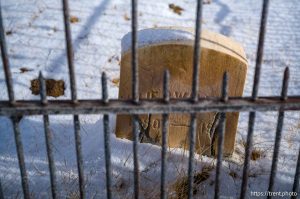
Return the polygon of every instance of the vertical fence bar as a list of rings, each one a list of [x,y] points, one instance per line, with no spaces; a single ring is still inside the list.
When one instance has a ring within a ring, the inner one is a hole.
[[[70,82],[71,94],[71,99],[75,102],[77,102],[77,93],[75,76],[74,61],[74,53],[72,43],[72,38],[70,25],[69,18],[70,20],[69,7],[68,0],[62,0],[63,4],[64,25],[65,30],[65,34],[66,48],[68,65]]]
[[[297,162],[295,175],[294,179],[294,183],[293,186],[292,191],[298,194],[299,192],[299,188],[300,172],[300,149],[299,147],[298,154],[298,158]],[[293,199],[295,199],[297,198],[297,195],[295,196],[290,197]]]
[[[46,85],[45,79],[44,78],[42,72],[40,72],[39,75],[39,80],[40,92],[40,96],[42,105],[47,105],[48,101],[47,100]]]
[[[20,118],[16,117],[12,117],[11,119],[12,121],[16,146],[17,153],[20,171],[21,177],[22,186],[24,197],[25,199],[29,199],[30,195],[28,181],[28,176],[26,172],[25,159],[24,154],[19,125]],[[2,12],[2,7],[0,2],[0,38],[1,52],[1,56],[3,64],[8,95],[10,104],[14,105],[15,101],[14,92],[12,78],[8,57],[7,49],[6,47],[5,32],[3,23]]]
[[[281,139],[282,135],[282,132],[284,117],[285,112],[284,111],[280,111],[278,115],[277,127],[276,131],[275,142],[273,151],[273,155],[272,162],[270,178],[269,183],[268,191],[271,192],[273,191],[275,176],[276,178],[278,160],[278,156],[279,152]],[[287,98],[288,85],[289,77],[289,69],[288,66],[285,70],[284,75],[282,87],[281,98],[282,100],[286,100]],[[267,198],[271,198],[270,194]]]
[[[201,50],[200,42],[201,40],[200,38],[201,34],[202,14],[202,10],[203,2],[202,0],[198,0],[197,3],[196,16],[196,20],[195,28],[196,26],[195,33],[194,49],[193,62],[193,73],[192,92],[192,99],[194,102],[198,101],[199,81],[199,70],[200,66]]]
[[[221,113],[220,122],[218,126],[218,148],[217,146],[218,151],[217,158],[216,175],[215,182],[216,182],[215,187],[215,194],[214,198],[217,199],[219,199],[220,195],[220,175],[222,164],[223,154],[224,136],[226,117],[226,113],[223,112]],[[228,74],[229,73],[225,72],[223,77],[222,90],[221,101],[226,102],[228,99]]]
[[[197,3],[196,13],[196,17],[195,24],[196,22],[194,50],[193,61],[193,74],[192,89],[192,93],[191,97],[193,102],[197,102],[198,100],[199,84],[199,72],[200,54],[201,56],[200,47],[201,23],[202,19],[202,0],[198,0]],[[189,147],[189,156],[188,177],[188,197],[189,199],[193,198],[193,182],[194,176],[193,172],[194,168],[194,153],[195,149],[196,129],[197,127],[196,114],[191,114],[191,123],[189,135],[189,142],[190,140]]]
[[[30,197],[29,187],[28,180],[28,176],[26,170],[24,153],[23,148],[23,144],[21,138],[20,130],[19,126],[20,118],[16,117],[12,117],[11,119],[12,121],[14,133],[16,148],[18,159],[20,172],[21,176],[21,180],[23,192],[23,195],[24,199],[29,199]],[[3,64],[7,89],[10,104],[14,105],[15,101],[13,85],[8,56],[6,45],[5,34],[2,15],[2,6],[0,1],[0,38],[1,52],[1,56]],[[0,197],[3,198],[2,187],[0,188]]]
[[[85,197],[85,189],[84,172],[83,163],[82,148],[81,143],[80,126],[79,116],[74,114],[73,120],[74,118],[74,122],[75,140],[76,155],[77,161],[77,166],[78,172],[79,182],[80,198],[84,199]]]
[[[192,199],[193,197],[193,188],[194,170],[194,161],[195,145],[196,135],[197,121],[196,114],[194,113],[192,114],[191,115],[191,123],[189,135],[189,142],[190,140],[189,147],[189,155],[188,172],[188,199]]]
[[[106,184],[107,198],[110,199],[112,198],[111,187],[111,157],[110,144],[110,140],[109,119],[109,115],[105,114],[103,119],[104,131],[104,137],[105,151],[106,175]]]
[[[72,44],[72,40],[70,24],[69,19],[70,18],[68,0],[62,0],[63,6],[64,23],[66,44],[67,57],[69,72],[70,83],[71,93],[71,98],[74,104],[78,103],[77,96],[76,82],[75,78],[74,59],[74,53]],[[74,127],[74,131],[75,137],[77,165],[78,169],[79,182],[80,198],[84,199],[85,197],[85,187],[84,176],[83,159],[81,147],[81,146],[80,123],[78,114],[73,116]]]
[[[257,50],[256,62],[254,80],[252,95],[253,100],[256,100],[258,95],[258,90],[260,78],[262,61],[263,55],[264,44],[266,28],[268,11],[269,0],[264,0],[263,2],[261,18],[260,27],[259,38]],[[245,156],[243,172],[242,183],[241,189],[240,198],[243,199],[246,197],[247,192],[248,178],[250,159],[250,155],[252,151],[253,133],[256,114],[256,112],[250,112],[249,118],[248,129],[247,141],[245,151]]]
[[[138,39],[137,30],[137,0],[131,0],[131,10],[132,22],[131,26],[132,30],[132,37],[131,42],[132,42],[131,46],[132,54],[131,60],[132,70],[132,89],[131,87],[132,93],[132,99],[134,103],[138,103],[139,101],[139,80],[137,50],[137,43]],[[133,115],[133,150],[134,156],[133,154],[134,164],[134,198],[137,199],[139,198],[139,172],[138,151],[138,146],[139,128],[138,117],[137,115]]]
[[[258,44],[257,49],[256,62],[254,79],[254,83],[252,93],[252,97],[254,100],[257,99],[258,93],[259,84],[260,80],[261,68],[263,58],[264,44],[266,29],[268,12],[269,2],[269,0],[264,0],[263,3],[261,17],[260,27]]]
[[[101,77],[102,87],[102,99],[105,104],[107,104],[109,101],[108,95],[107,82],[107,76],[105,72],[103,72]]]
[[[12,119],[14,134],[16,146],[17,153],[20,171],[21,175],[22,189],[23,189],[24,199],[30,199],[29,185],[28,182],[28,175],[26,171],[25,158],[24,156],[23,145],[21,137],[20,129],[19,124],[21,118],[15,117],[10,118]]]
[[[133,152],[134,170],[134,198],[137,199],[139,198],[139,169],[138,152],[138,144],[139,132],[139,128],[138,115],[133,115]]]
[[[138,38],[137,31],[137,0],[131,0],[131,4],[132,8],[131,12],[132,18],[132,41],[132,55],[131,59],[132,69],[132,96],[134,103],[138,103],[139,101],[139,79],[138,72],[137,45]]]
[[[3,189],[2,186],[1,179],[0,181],[0,199],[4,199]]]
[[[170,76],[170,72],[167,70],[165,70],[164,73],[164,77],[163,88],[164,86],[163,91],[163,97],[165,102],[168,103],[169,103],[170,97],[169,88]]]
[[[161,199],[165,199],[167,198],[166,187],[166,165],[167,163],[166,158],[168,142],[168,123],[169,123],[168,119],[169,115],[167,114],[163,114],[162,118],[163,123],[162,130],[162,145],[161,164]],[[163,93],[164,102],[169,103],[170,96],[169,95],[169,83],[170,75],[168,70],[167,69],[164,73]]]
[[[111,149],[110,142],[110,134],[109,119],[109,115],[107,114],[105,114],[103,118],[104,132],[104,142],[105,156],[106,176],[106,183],[107,199],[111,199],[112,198],[111,187],[111,152],[110,147]],[[107,104],[109,100],[108,98],[107,81],[107,77],[105,72],[103,72],[102,75],[102,99],[105,104]]]
[[[250,155],[252,151],[253,135],[256,112],[250,112],[248,126],[248,132],[246,145],[245,152],[245,156],[243,172],[242,182],[241,193],[240,198],[243,199],[246,197],[247,188],[249,171],[250,157]]]
[[[50,126],[49,121],[49,117],[48,115],[44,115],[43,118],[44,126],[45,140],[47,153],[49,170],[50,176],[50,180],[51,188],[52,198],[55,199],[58,197],[57,192],[57,188],[56,171],[54,159],[53,150],[53,144],[51,132],[49,126]],[[43,105],[47,105],[46,89],[46,85],[45,80],[43,77],[42,73],[40,72],[39,76],[40,90],[41,102]]]
[[[168,140],[167,142],[168,134],[168,130],[169,118],[168,120],[169,115],[167,114],[163,114],[162,119],[163,123],[162,130],[162,152],[161,157],[162,155],[161,170],[161,199],[165,199],[167,198],[166,185],[166,169],[167,159],[166,161],[167,152]]]
[[[14,104],[15,102],[14,91],[13,86],[12,75],[10,69],[9,61],[8,56],[6,45],[5,32],[3,22],[2,14],[2,10],[1,1],[0,3],[0,37],[1,53],[1,57],[2,59],[5,76],[5,78],[7,89],[9,100],[11,104]]]

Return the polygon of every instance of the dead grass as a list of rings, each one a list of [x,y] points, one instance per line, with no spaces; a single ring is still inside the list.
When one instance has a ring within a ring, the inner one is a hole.
[[[183,177],[178,179],[177,180],[173,185],[173,189],[175,192],[175,196],[172,197],[172,199],[184,199],[188,197],[188,177],[186,176]],[[196,186],[210,178],[210,173],[214,168],[214,166],[210,165],[208,166],[204,166],[201,171],[202,172],[198,172],[193,176],[194,180],[193,195],[195,195],[200,191],[198,187]]]
[[[251,157],[250,155],[251,160],[256,161],[264,157],[265,157],[265,152],[264,151],[260,149],[254,148],[251,153]]]
[[[234,171],[230,171],[229,174],[232,178],[237,179],[239,177],[238,174]]]
[[[68,194],[66,197],[66,199],[80,199],[80,195],[79,191],[73,191],[69,193]]]

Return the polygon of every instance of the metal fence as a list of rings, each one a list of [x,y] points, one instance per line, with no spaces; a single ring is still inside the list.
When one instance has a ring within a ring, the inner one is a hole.
[[[202,9],[202,0],[198,0],[197,5],[193,66],[192,94],[190,99],[170,99],[168,89],[170,76],[167,70],[164,74],[163,99],[149,100],[140,100],[138,93],[139,87],[137,53],[137,0],[131,0],[132,27],[132,100],[109,100],[108,95],[106,74],[102,73],[102,100],[78,100],[77,96],[71,33],[69,19],[69,11],[68,0],[62,0],[63,8],[66,46],[71,92],[71,100],[62,100],[48,101],[46,95],[46,86],[42,73],[39,74],[41,101],[15,101],[12,77],[8,57],[2,15],[0,8],[0,31],[1,53],[9,101],[0,101],[0,116],[6,116],[11,118],[13,126],[24,198],[29,199],[30,195],[22,142],[19,125],[21,115],[43,115],[48,160],[50,175],[52,198],[58,198],[58,191],[52,144],[49,127],[49,114],[73,114],[78,173],[79,181],[80,198],[86,198],[81,144],[79,114],[103,114],[106,175],[107,198],[113,198],[111,178],[111,165],[109,113],[117,114],[124,113],[133,115],[133,141],[134,175],[134,198],[139,198],[139,175],[138,138],[139,130],[138,115],[148,113],[163,114],[161,162],[161,198],[167,198],[165,177],[168,128],[168,113],[190,113],[191,123],[189,133],[189,141],[188,186],[188,198],[193,198],[193,181],[196,122],[196,113],[203,112],[221,112],[221,117],[218,127],[218,149],[214,198],[220,198],[220,173],[222,165],[223,136],[226,117],[225,112],[250,112],[243,173],[240,199],[246,198],[250,156],[252,150],[253,132],[256,115],[256,111],[279,111],[278,117],[271,171],[268,190],[273,192],[277,167],[281,136],[285,111],[289,110],[300,111],[300,96],[287,96],[289,76],[289,67],[285,70],[283,79],[281,96],[259,97],[258,92],[262,62],[269,0],[264,0],[261,17],[253,88],[251,97],[239,97],[229,98],[227,91],[228,74],[224,74],[221,98],[199,98],[197,94],[199,90],[199,76],[200,40]],[[298,192],[299,188],[300,162],[300,153],[299,153],[293,187],[293,192]],[[4,198],[0,178],[0,199]]]

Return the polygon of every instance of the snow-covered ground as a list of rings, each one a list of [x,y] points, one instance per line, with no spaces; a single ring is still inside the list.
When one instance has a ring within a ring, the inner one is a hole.
[[[31,94],[30,81],[38,76],[38,72],[42,71],[46,77],[66,80],[66,94],[58,99],[65,99],[70,97],[68,74],[66,62],[61,0],[1,0],[5,28],[7,33],[8,50],[13,76],[16,99],[40,99]],[[75,62],[78,92],[81,99],[101,98],[100,76],[102,71],[106,71],[109,77],[109,97],[117,98],[118,86],[112,81],[119,78],[119,66],[121,39],[130,29],[130,0],[70,0],[71,16],[77,17],[79,21],[71,24],[75,54]],[[298,0],[274,0],[270,2],[264,60],[259,95],[279,95],[283,70],[287,66],[291,68],[290,95],[300,94],[300,4]],[[213,0],[213,2],[204,6],[203,27],[226,35],[238,41],[244,46],[249,62],[249,67],[244,96],[250,95],[252,86],[261,7],[262,0]],[[35,198],[50,198],[49,179],[43,125],[41,116],[22,118],[21,126],[27,170],[29,175],[30,188]],[[105,176],[102,116],[96,115],[80,116],[82,124],[82,136],[85,173],[87,181],[88,198],[105,198]],[[50,116],[55,149],[55,158],[60,189],[61,198],[73,198],[77,193],[77,175],[73,129],[71,116]],[[139,0],[139,29],[161,26],[194,26],[196,0],[175,0],[155,1]],[[254,148],[263,152],[263,157],[255,161],[251,161],[249,191],[267,191],[277,116],[277,112],[257,113],[254,138]],[[300,139],[300,113],[287,112],[285,120],[275,190],[284,191],[291,191]],[[6,198],[22,198],[21,186],[12,128],[9,119],[0,116],[0,177]],[[115,120],[112,115],[111,124],[114,198],[132,198],[133,178],[132,141],[116,139],[113,133]],[[149,144],[140,144],[141,192],[145,198],[155,198],[159,196],[160,168],[160,148]],[[221,190],[223,196],[237,198],[240,192],[242,169],[242,162],[227,161],[223,164]],[[171,149],[169,153],[167,177],[170,193],[175,193],[174,184],[186,176],[187,164],[187,155],[181,149]],[[198,185],[197,196],[203,198],[213,198],[215,170],[210,170],[208,179]],[[241,113],[237,141],[237,151],[243,155],[243,145],[247,133],[248,113]],[[210,158],[197,156],[197,172],[216,163]],[[7,100],[4,76],[1,64],[0,73],[0,100]],[[183,8],[182,15],[178,15],[168,8],[171,2]],[[25,67],[31,70],[21,74],[20,69]]]

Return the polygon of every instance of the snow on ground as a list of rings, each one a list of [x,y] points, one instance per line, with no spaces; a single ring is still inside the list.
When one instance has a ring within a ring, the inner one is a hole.
[[[9,54],[14,83],[14,87],[17,99],[39,99],[30,93],[30,80],[36,78],[40,70],[48,77],[66,80],[66,94],[58,99],[66,99],[70,97],[70,93],[67,72],[61,4],[61,0],[1,0]],[[118,88],[112,81],[119,77],[119,62],[121,46],[121,38],[130,31],[130,0],[116,0],[70,0],[71,16],[78,17],[79,21],[71,24],[75,54],[75,62],[78,92],[81,99],[101,98],[100,76],[102,71],[107,71],[109,78],[109,97],[117,98]],[[283,1],[273,0],[270,4],[264,60],[259,95],[276,95],[280,93],[282,74],[285,67],[289,66],[291,70],[290,95],[300,94],[300,24],[300,3],[296,0]],[[238,41],[244,46],[249,62],[249,67],[244,96],[250,95],[252,86],[259,24],[262,1],[240,0],[213,0],[212,4],[204,5],[204,28],[224,34]],[[35,198],[50,198],[49,180],[42,119],[40,116],[22,118],[21,128],[27,168],[30,181],[30,188]],[[105,198],[105,177],[102,116],[97,115],[81,116],[83,151],[88,194],[88,198]],[[60,189],[61,198],[73,198],[77,193],[77,174],[72,120],[71,116],[50,116],[55,149],[55,158]],[[139,0],[139,29],[161,26],[194,26],[196,0],[175,0],[155,1]],[[257,113],[254,139],[255,149],[263,151],[264,156],[256,161],[251,161],[249,191],[267,191],[276,123],[277,113]],[[291,191],[297,156],[299,149],[300,113],[287,112],[285,120],[275,190]],[[0,177],[6,198],[22,198],[20,178],[11,123],[6,117],[0,117]],[[132,141],[116,139],[113,133],[115,120],[112,115],[111,122],[114,198],[132,198],[133,178]],[[159,195],[160,165],[160,148],[147,144],[140,144],[141,192],[145,198],[154,198]],[[223,196],[235,198],[239,196],[242,171],[242,163],[227,161],[223,164],[221,189]],[[186,177],[187,157],[183,150],[172,148],[169,152],[167,177],[170,193],[175,193],[174,182]],[[214,170],[210,170],[208,179],[197,186],[197,197],[212,198],[214,187]],[[243,146],[247,133],[248,113],[241,113],[240,118],[237,143],[237,151],[243,156]],[[209,158],[196,156],[197,172],[214,165],[214,161]],[[0,67],[0,100],[7,100],[7,94],[5,87],[4,73]],[[182,15],[178,15],[169,9],[170,2],[183,8]],[[22,66],[33,70],[23,73],[19,72]]]

